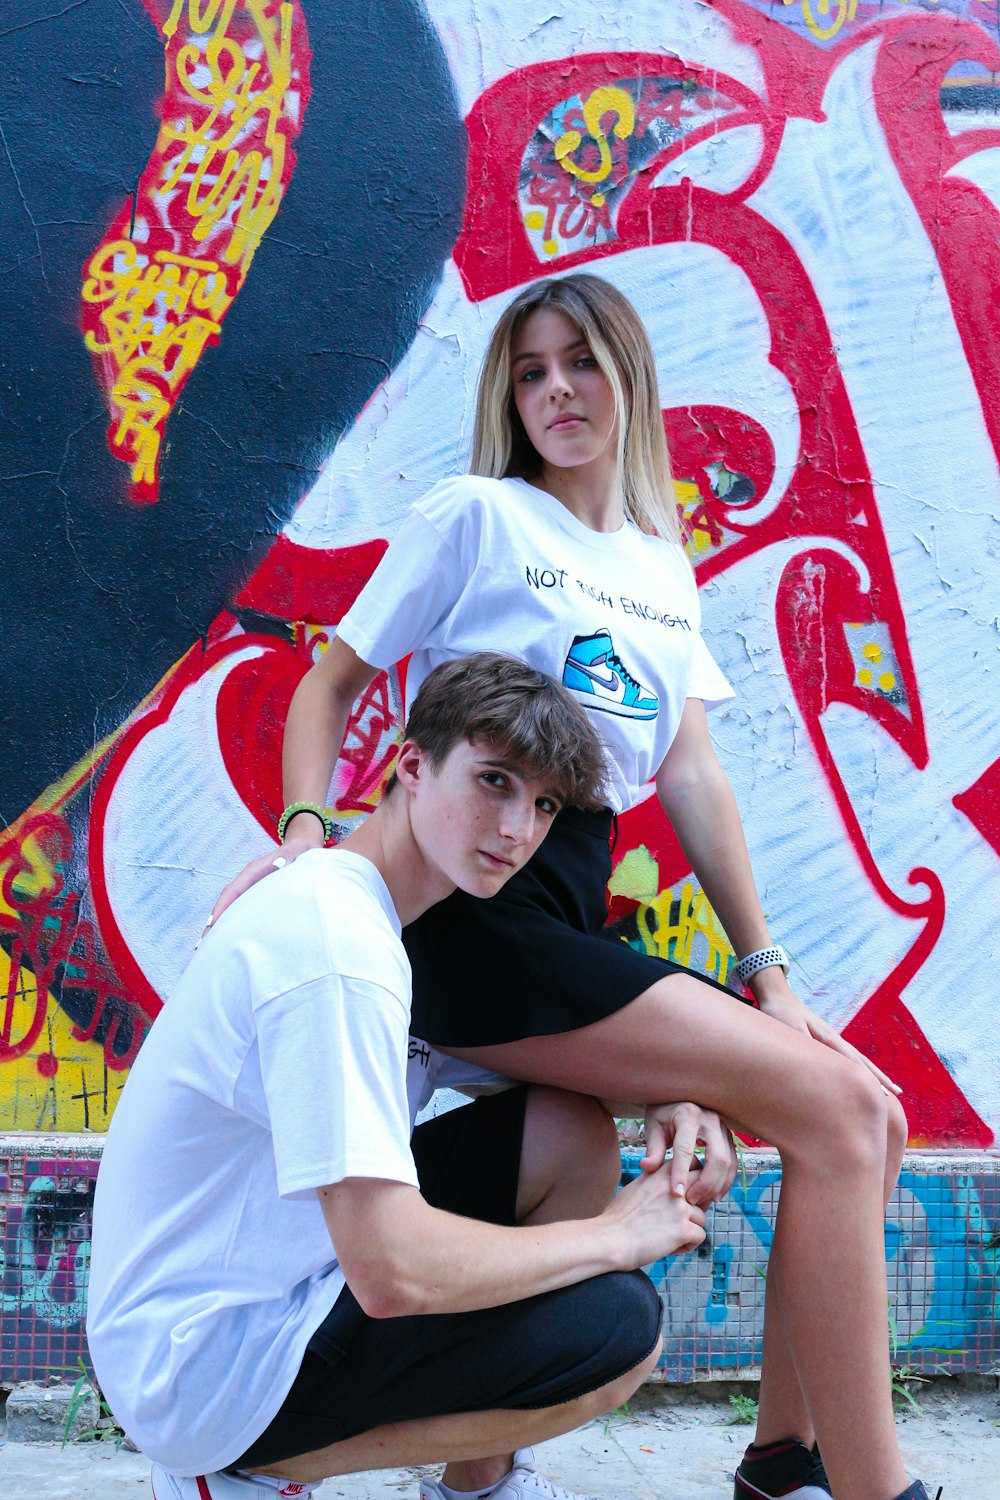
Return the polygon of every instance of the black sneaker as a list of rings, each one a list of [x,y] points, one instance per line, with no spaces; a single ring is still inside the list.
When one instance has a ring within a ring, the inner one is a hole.
[[[787,1500],[830,1500],[831,1488],[819,1453],[795,1438],[788,1439],[760,1447],[750,1444],[735,1474],[734,1500]],[[920,1500],[919,1496],[912,1497],[908,1494],[899,1500]]]
[[[921,1481],[915,1479],[895,1500],[930,1500],[928,1492]],[[939,1487],[934,1500],[941,1500],[943,1490]]]

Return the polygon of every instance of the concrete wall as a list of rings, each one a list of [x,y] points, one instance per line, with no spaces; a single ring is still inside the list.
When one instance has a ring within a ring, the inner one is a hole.
[[[764,903],[804,994],[903,1082],[915,1143],[988,1148],[1000,1123],[1000,1036],[992,961],[1000,896],[998,341],[994,336],[1000,160],[995,6],[795,0],[781,7],[730,0],[552,6],[529,0],[321,4],[267,0],[100,0],[56,10],[39,0],[9,0],[0,32],[0,472],[4,509],[4,702],[10,749],[0,769],[0,1130],[102,1130],[150,1020],[181,969],[221,883],[269,836],[280,807],[279,741],[287,699],[417,494],[463,461],[474,372],[490,324],[515,287],[543,272],[591,266],[633,296],[654,335],[678,487],[712,645],[739,693],[713,727],[742,804]],[[614,885],[616,917],[629,940],[724,973],[732,956],[662,820],[645,806],[623,820]],[[355,717],[337,779],[347,823],[370,808],[393,758],[400,687],[395,673],[376,682]]]

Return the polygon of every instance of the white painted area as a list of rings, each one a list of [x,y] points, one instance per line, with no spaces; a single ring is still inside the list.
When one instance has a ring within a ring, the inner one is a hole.
[[[721,194],[733,193],[742,186],[759,164],[763,148],[763,128],[756,125],[744,125],[722,130],[705,138],[667,163],[653,180],[653,187],[676,186],[685,178]]]
[[[964,178],[979,188],[996,208],[1000,209],[1000,147],[993,147],[982,150],[964,158],[962,162],[950,168],[946,176],[953,178]],[[990,120],[990,128],[996,128],[996,116]]]
[[[871,98],[874,43],[844,59],[826,92],[824,123],[792,121],[773,172],[751,202],[787,236],[804,262],[828,320],[874,482],[912,650],[929,739],[930,765],[919,772],[872,719],[842,706],[831,709],[823,723],[877,864],[894,892],[908,900],[922,893],[907,882],[911,868],[927,864],[944,882],[948,906],[944,935],[903,998],[973,1105],[1000,1134],[1000,1067],[997,1062],[997,1010],[989,973],[996,953],[996,916],[1000,908],[1000,860],[950,800],[977,779],[1000,752],[997,709],[1000,674],[1000,474],[932,245],[893,167]],[[863,947],[868,955],[882,945],[884,974],[900,951],[900,919],[880,911]],[[747,832],[759,866],[768,859],[761,820],[750,805]],[[1000,186],[995,151],[978,164],[981,185]],[[839,906],[857,895],[839,882],[826,893]],[[853,943],[829,957],[841,968],[858,957]],[[796,862],[789,858],[781,896],[794,889]],[[755,642],[767,633],[762,611],[750,621]],[[734,670],[730,651],[723,651],[725,669]]]
[[[450,66],[462,115],[466,116],[483,90],[512,71],[548,59],[556,60],[574,55],[644,51],[716,68],[762,96],[764,72],[755,50],[736,39],[726,19],[702,0],[634,0],[625,11],[617,5],[574,0],[550,0],[540,7],[536,0],[425,0],[426,9],[436,28]]]
[[[225,768],[218,739],[217,699],[225,678],[239,664],[262,655],[260,646],[234,651],[181,693],[169,717],[143,737],[124,767],[109,801],[101,858],[106,871],[109,898],[117,925],[135,960],[161,999],[167,999],[188,961],[221,888],[251,858],[266,851],[267,838],[238,795]]]

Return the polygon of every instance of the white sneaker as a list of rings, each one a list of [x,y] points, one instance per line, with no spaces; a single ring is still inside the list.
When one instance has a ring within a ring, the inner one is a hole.
[[[317,1484],[286,1481],[280,1489],[250,1479],[220,1472],[189,1478],[183,1478],[170,1474],[154,1462],[151,1474],[153,1500],[287,1500],[298,1500],[309,1495],[317,1488]]]
[[[532,1500],[595,1500],[595,1497],[581,1496],[550,1480],[538,1472],[532,1448],[524,1448],[515,1452],[513,1469],[493,1486],[481,1491],[470,1492],[468,1500]],[[420,1500],[449,1500],[441,1481],[426,1478],[420,1481]]]

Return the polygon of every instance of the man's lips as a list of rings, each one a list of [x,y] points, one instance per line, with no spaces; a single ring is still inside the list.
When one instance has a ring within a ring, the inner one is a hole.
[[[513,868],[514,862],[511,860],[484,850],[479,850],[480,854],[486,859],[488,863],[497,868]]]

